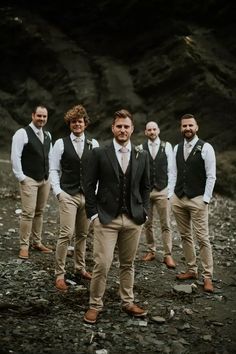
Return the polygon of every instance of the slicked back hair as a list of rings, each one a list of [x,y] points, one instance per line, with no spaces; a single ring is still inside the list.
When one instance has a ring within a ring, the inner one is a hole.
[[[191,118],[195,119],[196,122],[196,119],[194,115],[190,114],[184,114],[184,115],[180,117],[180,122],[184,119],[191,119]]]
[[[131,121],[134,126],[134,121],[132,115],[129,111],[125,109],[121,109],[121,110],[115,112],[113,116],[113,124],[115,123],[116,119],[120,118],[124,118],[124,119],[128,117],[128,119],[129,117]]]

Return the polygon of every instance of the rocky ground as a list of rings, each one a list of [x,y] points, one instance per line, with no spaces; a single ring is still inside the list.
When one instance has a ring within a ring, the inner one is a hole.
[[[17,184],[11,173],[10,164],[0,161],[0,319],[0,352],[25,354],[40,353],[95,353],[100,354],[111,353],[170,353],[177,354],[188,353],[227,354],[236,352],[236,276],[235,245],[236,231],[235,218],[236,210],[235,201],[215,195],[210,206],[210,231],[213,248],[215,267],[214,282],[215,290],[214,294],[207,294],[202,291],[202,280],[185,283],[183,288],[179,288],[179,283],[175,279],[175,273],[184,270],[184,260],[175,222],[172,218],[174,245],[174,256],[178,264],[177,270],[167,270],[162,261],[162,249],[161,244],[155,261],[145,265],[140,259],[145,249],[144,237],[142,236],[136,261],[135,290],[136,301],[149,309],[147,317],[141,320],[130,317],[120,311],[120,302],[118,294],[118,263],[116,255],[110,272],[105,297],[105,308],[96,325],[88,325],[83,322],[83,315],[88,306],[89,288],[86,282],[70,286],[69,293],[60,294],[54,287],[54,255],[44,255],[32,250],[28,261],[18,260],[18,231],[20,202]],[[55,248],[58,231],[58,212],[55,199],[51,193],[45,214],[44,233],[44,242]],[[87,263],[88,270],[92,270],[92,237],[88,240]],[[73,279],[73,260],[68,258],[67,267],[69,279]],[[157,236],[160,228],[157,224]]]

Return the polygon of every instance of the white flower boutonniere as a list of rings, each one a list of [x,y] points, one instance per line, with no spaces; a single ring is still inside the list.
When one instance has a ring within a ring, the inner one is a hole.
[[[197,145],[195,149],[194,150],[193,155],[197,154],[195,153],[199,151],[200,153],[202,150],[202,146],[201,145]]]
[[[139,155],[139,153],[142,153],[143,152],[143,148],[142,144],[135,146],[136,158],[137,159]]]
[[[87,139],[88,148],[90,151],[93,147],[93,145],[92,140]]]

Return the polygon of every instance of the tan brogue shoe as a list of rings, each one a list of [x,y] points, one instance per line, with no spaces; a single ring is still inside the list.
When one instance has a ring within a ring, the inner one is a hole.
[[[181,273],[176,275],[176,278],[179,280],[197,279],[198,277],[197,273],[191,272],[184,272],[186,273]]]
[[[214,292],[213,283],[212,285],[212,280],[209,278],[205,278],[204,280],[204,284],[203,288],[205,292],[209,292],[212,293]]]
[[[29,258],[29,254],[28,249],[20,249],[19,256],[18,257],[22,259],[28,259]]]
[[[98,314],[99,316],[99,311],[95,309],[88,309],[84,316],[84,318],[83,318],[85,322],[91,324],[95,324],[97,320]]]
[[[146,253],[146,254],[142,259],[142,261],[151,261],[155,259],[155,252],[150,252]]]
[[[33,244],[32,247],[33,248],[36,250],[40,251],[40,252],[48,254],[48,253],[52,253],[53,252],[52,249],[48,248],[42,244]]]
[[[122,310],[128,314],[133,316],[136,317],[143,317],[147,315],[147,311],[138,306],[139,305],[133,304],[129,304],[131,305],[124,306],[123,305]]]
[[[92,274],[86,271],[84,271],[80,272],[80,274],[81,278],[87,280],[91,280],[92,278]]]
[[[58,278],[60,279],[56,279],[55,286],[58,290],[66,292],[68,290],[68,286],[66,284],[64,279]]]
[[[166,264],[167,268],[175,269],[176,267],[176,265],[172,257],[172,256],[169,255],[164,257],[164,261],[162,261]]]

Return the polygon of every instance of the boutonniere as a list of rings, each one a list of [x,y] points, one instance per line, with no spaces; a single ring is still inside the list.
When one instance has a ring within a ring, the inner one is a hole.
[[[92,140],[87,139],[88,148],[90,151],[93,147],[93,145]]]
[[[193,155],[197,154],[195,153],[199,151],[200,153],[202,150],[202,146],[201,145],[197,145],[195,149],[194,150]]]
[[[142,153],[143,152],[143,148],[142,144],[135,146],[136,158],[137,159],[139,155],[139,153]]]

